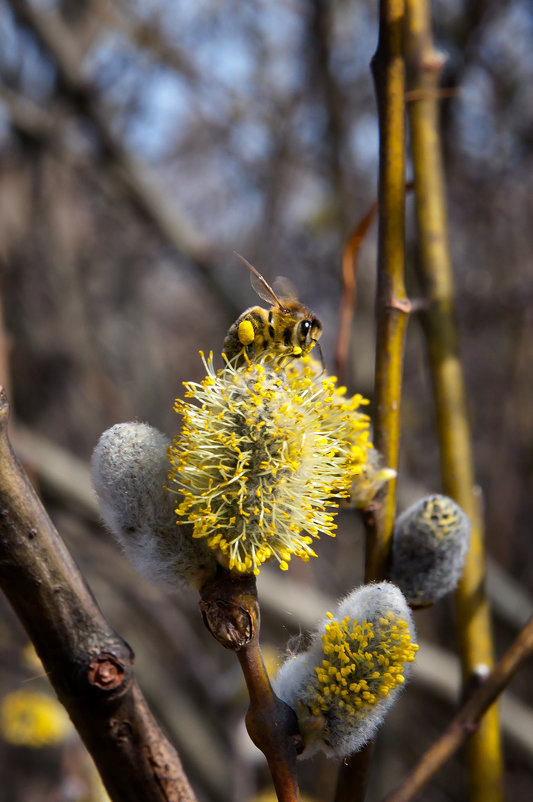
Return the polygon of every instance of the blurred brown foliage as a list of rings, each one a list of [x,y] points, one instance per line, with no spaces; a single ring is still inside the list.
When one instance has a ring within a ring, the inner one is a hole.
[[[4,0],[0,7],[0,253],[3,326],[0,345],[1,382],[7,384],[24,453],[57,524],[113,626],[130,641],[137,654],[137,675],[156,713],[176,743],[201,799],[246,800],[267,781],[263,763],[246,740],[241,721],[246,702],[237,664],[201,630],[194,596],[170,601],[136,578],[99,527],[83,469],[74,492],[51,479],[46,470],[65,455],[45,449],[52,442],[86,464],[101,431],[118,420],[143,419],[172,435],[177,423],[171,407],[183,380],[202,376],[198,350],[220,352],[228,325],[255,299],[233,249],[245,254],[269,279],[286,274],[323,322],[325,363],[332,366],[341,291],[341,252],[351,228],[376,198],[377,124],[369,63],[377,38],[375,4],[350,0],[270,3],[61,0],[37,4]],[[529,533],[533,510],[533,239],[533,60],[533,10],[524,0],[451,3],[441,0],[434,4],[436,40],[448,56],[443,83],[454,90],[442,102],[442,121],[461,340],[469,396],[478,476],[484,499],[488,552],[501,568],[491,571],[498,652],[506,647],[531,608],[533,546]],[[433,414],[422,342],[416,318],[410,321],[405,369],[400,504],[440,488]],[[443,661],[433,683],[415,684],[394,711],[378,743],[373,799],[397,780],[448,720],[453,706],[435,689],[445,683]],[[357,521],[346,513],[336,541],[320,543],[320,560],[290,570],[312,607],[318,593],[337,598],[360,581],[362,532]],[[48,760],[0,742],[0,772],[9,779],[0,801],[88,799],[72,792],[60,754]],[[375,242],[371,233],[364,244],[358,278],[358,303],[349,364],[349,388],[369,395],[372,387]],[[19,654],[26,640],[5,605],[0,626],[0,694],[19,686],[23,678]],[[265,588],[264,641],[282,649],[286,640],[310,625]],[[517,800],[533,796],[533,752],[508,740],[506,788]],[[420,636],[450,648],[450,602],[419,615]],[[460,754],[424,796],[428,802],[462,799]],[[329,797],[335,769],[322,760],[302,765],[302,785],[321,800]],[[414,232],[409,218],[408,294],[416,299]],[[533,705],[531,689],[519,675],[512,689]]]

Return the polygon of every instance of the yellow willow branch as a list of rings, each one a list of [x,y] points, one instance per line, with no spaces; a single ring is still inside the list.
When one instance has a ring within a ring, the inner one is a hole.
[[[474,487],[475,483],[464,382],[458,350],[458,338],[455,317],[453,279],[448,237],[443,171],[438,128],[438,85],[442,63],[442,56],[433,49],[428,0],[406,0],[407,32],[406,41],[411,101],[409,105],[419,247],[419,265],[430,305],[425,322],[436,408],[443,486],[444,492],[454,498],[472,519],[471,545],[462,580],[456,594],[457,614],[464,683],[468,683],[481,667],[494,665],[489,608],[484,588],[484,550],[481,524]],[[486,715],[478,731],[469,744],[469,762],[470,802],[499,802],[503,799],[502,782],[503,769],[497,707],[493,707]]]
[[[405,131],[405,69],[403,57],[403,40],[404,6],[403,0],[382,0],[380,7],[380,32],[378,46],[372,64],[378,108],[380,135],[378,263],[376,367],[373,422],[375,430],[374,441],[388,467],[398,468],[401,385],[405,328],[410,305],[405,292],[404,281]],[[374,525],[370,530],[366,559],[366,580],[383,579],[386,573],[394,522],[396,481],[388,482],[379,500],[380,504],[374,515]]]
[[[401,388],[405,329],[410,306],[404,287],[405,235],[404,229],[405,207],[405,70],[403,50],[404,0],[381,0],[379,39],[372,66],[378,109],[380,140],[380,157],[378,199],[379,208],[376,367],[374,398],[374,441],[387,466],[397,469],[399,449]],[[367,582],[385,578],[389,560],[395,513],[396,480],[387,483],[374,505],[365,514],[365,524],[367,532],[365,578]],[[335,802],[357,802],[364,799],[366,779],[373,749],[369,743],[364,750],[343,763],[339,773]]]

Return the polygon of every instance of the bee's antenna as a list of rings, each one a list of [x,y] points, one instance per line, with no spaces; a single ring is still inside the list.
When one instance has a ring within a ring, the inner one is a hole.
[[[267,293],[280,309],[283,309],[283,306],[272,288],[265,279],[251,263],[240,254],[234,250],[233,252],[237,257],[251,272],[265,289]],[[269,300],[267,297],[265,300]]]

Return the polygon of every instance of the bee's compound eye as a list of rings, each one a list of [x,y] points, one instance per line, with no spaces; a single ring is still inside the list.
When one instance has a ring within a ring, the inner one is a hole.
[[[311,329],[312,323],[308,320],[304,320],[300,322],[299,327],[300,334],[302,339],[306,340],[308,336]]]

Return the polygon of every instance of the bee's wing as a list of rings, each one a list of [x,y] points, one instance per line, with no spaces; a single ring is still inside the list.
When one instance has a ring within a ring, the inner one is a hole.
[[[250,274],[250,282],[252,287],[258,296],[272,306],[281,306],[281,305],[274,291],[266,281],[262,275],[258,273],[257,275],[252,272]]]
[[[274,279],[273,286],[277,297],[285,300],[298,301],[298,294],[296,289],[290,280],[283,276],[279,276]]]
[[[274,291],[263,277],[251,263],[238,253],[234,251],[235,254],[249,270],[251,275],[251,285],[260,298],[266,301],[271,305],[281,307],[282,305],[279,300]]]

